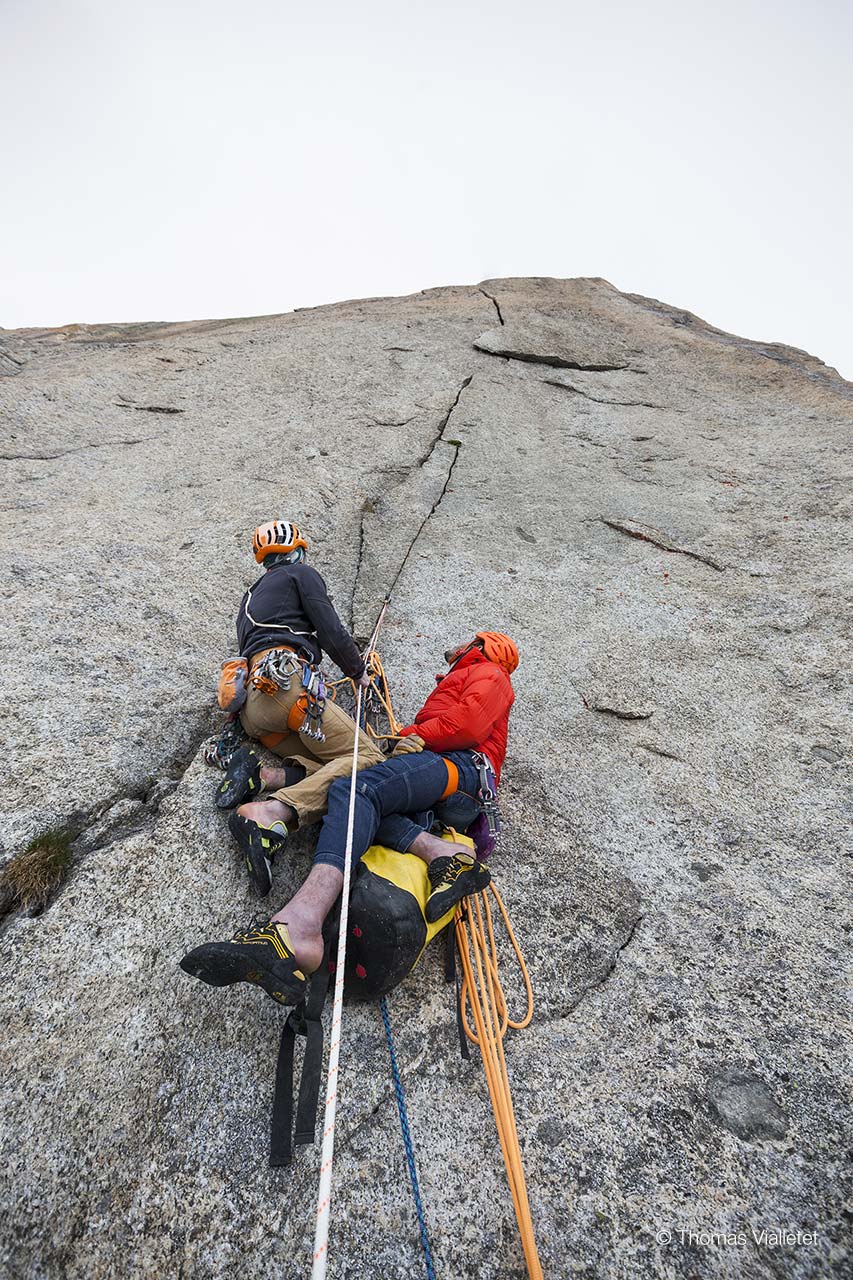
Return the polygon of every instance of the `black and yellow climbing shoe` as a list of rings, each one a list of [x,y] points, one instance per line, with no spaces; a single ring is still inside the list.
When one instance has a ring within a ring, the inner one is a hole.
[[[429,865],[428,873],[431,889],[425,908],[425,918],[430,923],[435,923],[464,897],[482,890],[487,887],[491,879],[489,870],[467,852],[460,852],[451,856],[435,858]]]
[[[236,933],[230,941],[205,943],[188,952],[180,961],[180,967],[186,972],[212,986],[220,987],[243,981],[261,987],[274,1001],[287,1005],[300,1003],[305,994],[308,980],[296,961],[287,927],[283,924],[257,920],[247,930]]]
[[[231,832],[245,857],[247,868],[259,895],[264,897],[270,890],[272,881],[271,870],[272,859],[284,848],[287,837],[287,828],[283,822],[278,822],[272,828],[263,827],[254,821],[234,812],[229,817],[228,824]]]
[[[216,806],[221,809],[231,809],[248,800],[257,799],[262,790],[260,757],[249,747],[240,747],[234,752],[226,769],[224,778],[217,789],[215,800]]]

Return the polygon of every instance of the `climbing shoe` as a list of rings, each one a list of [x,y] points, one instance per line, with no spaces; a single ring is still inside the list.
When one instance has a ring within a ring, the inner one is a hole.
[[[264,789],[261,777],[262,760],[250,747],[239,747],[232,755],[226,768],[225,777],[217,789],[215,803],[219,809],[232,809],[250,800],[257,799]],[[297,765],[288,765],[283,767],[284,779],[283,787],[294,786],[305,778],[307,773],[304,767]]]
[[[180,967],[186,972],[212,986],[220,987],[243,981],[261,987],[274,1001],[287,1005],[300,1003],[305,993],[308,980],[295,959],[289,934],[285,925],[257,919],[248,930],[236,933],[230,941],[205,943],[188,952],[180,961]]]
[[[453,855],[434,859],[428,866],[428,873],[431,889],[425,908],[426,921],[434,924],[464,897],[482,890],[487,887],[491,879],[490,872],[469,853],[460,852]]]
[[[250,747],[240,747],[234,752],[226,769],[224,778],[217,789],[215,800],[216,806],[221,809],[231,809],[248,800],[257,799],[262,790],[261,773],[261,759]]]
[[[228,824],[231,832],[244,855],[249,873],[259,895],[264,896],[269,892],[272,884],[271,868],[273,857],[284,848],[287,837],[287,828],[283,822],[277,822],[273,828],[262,827],[256,822],[233,811],[229,817]]]

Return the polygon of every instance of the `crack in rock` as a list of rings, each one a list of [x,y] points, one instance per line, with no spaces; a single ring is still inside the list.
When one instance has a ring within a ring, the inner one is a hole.
[[[645,913],[640,911],[632,920],[627,933],[622,942],[617,945],[611,952],[605,967],[600,977],[588,985],[568,1007],[560,1014],[556,1020],[569,1017],[587,997],[602,987],[608,982],[615,970],[620,956],[633,941]]]
[[[599,404],[634,407],[644,407],[678,413],[683,413],[684,410],[665,405],[649,402],[631,400],[627,401],[604,398],[595,396],[576,385],[553,379],[541,379],[544,385],[556,387],[584,397]]]
[[[117,446],[128,447],[150,442],[159,439],[159,436],[155,436],[122,440],[114,440],[94,442],[79,446],[69,448],[53,454],[38,453],[22,454],[0,454],[0,461],[53,461],[74,454],[84,452],[90,449],[97,449]]]
[[[453,453],[441,491],[414,534],[390,586],[386,594],[390,598],[404,570],[413,549],[427,524],[440,505],[448,489],[459,454],[460,444],[452,444]],[[463,381],[439,426],[431,448],[420,465],[426,465],[439,444],[464,391],[470,385],[473,375],[469,375]]]
[[[648,740],[640,740],[637,745],[647,751],[661,757],[681,762],[684,758],[677,753],[664,748]]]
[[[416,413],[402,420],[381,420],[368,414],[369,421],[375,426],[384,427],[400,427],[405,426],[416,419],[419,415]]]
[[[393,1086],[387,1091],[383,1092],[370,1107],[335,1144],[335,1153],[337,1158],[350,1147],[360,1132],[367,1127],[388,1102],[396,1100]],[[315,1182],[315,1174],[312,1167],[305,1171],[303,1178],[292,1189],[293,1203],[298,1202],[299,1196],[304,1189]],[[417,1073],[422,1065],[427,1052],[426,1046],[418,1056],[408,1067],[401,1071],[401,1080],[404,1082]]]
[[[496,297],[480,286],[479,291],[484,296],[491,301],[495,308],[501,327],[505,324],[499,303]]]
[[[177,788],[195,761],[202,745],[210,735],[208,707],[200,709],[196,728],[189,746],[175,753],[159,772],[142,786],[113,793],[87,810],[75,810],[64,822],[63,831],[70,839],[70,864],[61,884],[39,915],[46,913],[72,883],[78,867],[92,854],[153,825],[162,801]]]
[[[598,441],[587,435],[582,433],[564,432],[566,438],[574,439],[597,448],[610,448],[611,446],[608,442]]]
[[[725,565],[711,557],[676,544],[666,533],[653,527],[628,519],[616,519],[600,516],[600,521],[609,527],[630,537],[647,542],[667,552],[681,554],[706,564],[717,572],[725,572]]]
[[[583,363],[563,357],[555,353],[531,352],[519,350],[493,351],[478,339],[474,343],[475,348],[491,355],[496,355],[502,358],[516,360],[520,362],[541,364],[557,368],[562,368],[586,372],[613,372],[631,369],[630,365],[625,363],[613,364],[592,364]],[[643,372],[638,370],[630,370],[634,372]]]
[[[602,702],[590,702],[583,696],[584,705],[589,709],[598,713],[610,715],[622,720],[643,720],[651,718],[654,713],[653,709],[645,710],[615,707]]]
[[[363,501],[359,516],[359,533],[356,564],[353,580],[353,588],[350,601],[350,633],[354,634],[355,624],[355,606],[364,556],[366,536],[365,527],[365,516],[374,510],[374,501],[368,498]]]
[[[141,412],[169,414],[181,414],[186,411],[182,408],[167,406],[147,405],[136,405],[116,402],[114,406],[124,409],[128,409]]]
[[[378,1113],[388,1102],[396,1100],[393,1083],[354,1125],[336,1146],[336,1154],[340,1154],[345,1149],[350,1146],[359,1133]],[[427,1054],[428,1045],[407,1068],[401,1071],[401,1080],[404,1082],[417,1073]]]
[[[389,597],[394,590],[413,550],[425,527],[440,505],[447,492],[460,449],[460,442],[446,438],[445,433],[465,389],[470,385],[473,375],[469,375],[462,382],[438,424],[427,449],[416,462],[395,469],[403,478],[400,484],[404,485],[420,471],[428,467],[440,445],[448,445],[454,450],[440,490],[402,552],[402,557],[391,575],[393,564],[386,569],[390,583],[381,587],[382,597]],[[356,603],[359,598],[365,567],[375,561],[375,549],[369,535],[369,523],[385,493],[379,493],[368,497],[362,505],[357,560],[350,609],[352,627],[357,627]],[[396,485],[390,493],[399,494],[401,485]],[[371,628],[365,624],[362,628],[368,635]],[[372,572],[377,572],[374,562]]]

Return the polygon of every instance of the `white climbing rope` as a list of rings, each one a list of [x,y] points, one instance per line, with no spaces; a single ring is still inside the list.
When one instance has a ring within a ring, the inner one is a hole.
[[[311,1280],[324,1280],[327,1266],[335,1128],[342,1021],[342,1015],[354,821],[360,726],[364,689],[359,684],[356,703],[356,727],[353,750],[338,943],[336,959],[335,980],[321,1159]],[[386,598],[365,653],[365,660],[374,648],[389,602]]]

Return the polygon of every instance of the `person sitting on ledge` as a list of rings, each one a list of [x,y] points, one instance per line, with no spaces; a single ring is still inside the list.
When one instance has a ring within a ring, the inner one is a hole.
[[[418,857],[427,864],[430,887],[426,908],[427,921],[436,922],[466,895],[485,889],[492,877],[466,846],[449,844],[412,818],[445,802],[455,810],[455,826],[469,825],[480,811],[480,768],[488,766],[497,783],[506,752],[509,714],[515,697],[510,677],[520,661],[515,643],[502,633],[480,632],[474,639],[445,653],[449,667],[411,724],[401,729],[403,753],[358,773],[355,795],[352,858],[355,864],[378,838],[385,844]],[[179,961],[184,971],[215,987],[243,981],[256,985],[281,1004],[297,1004],[305,994],[308,976],[321,965],[324,948],[322,926],[342,891],[351,779],[341,777],[332,782],[311,871],[299,890],[272,918],[235,934],[231,941],[202,943]]]

